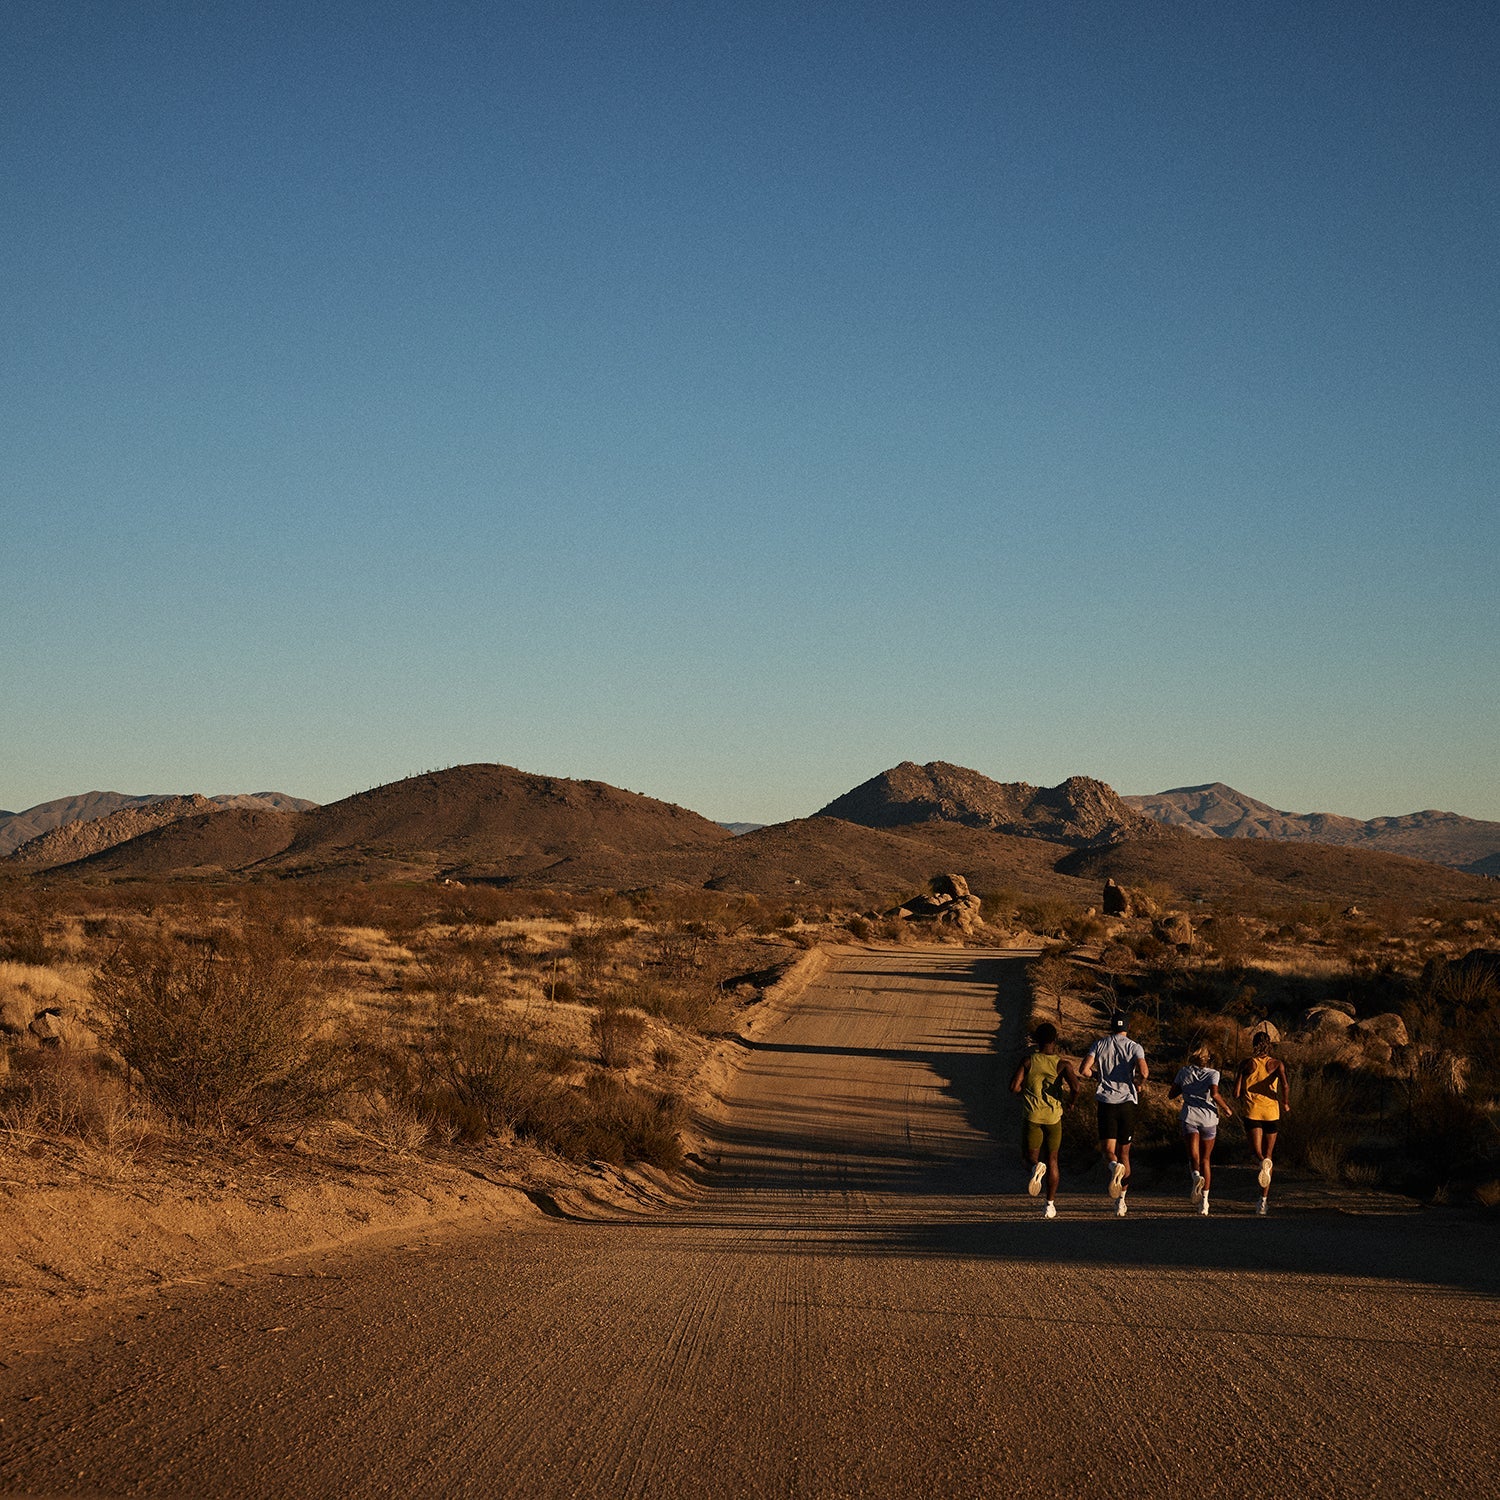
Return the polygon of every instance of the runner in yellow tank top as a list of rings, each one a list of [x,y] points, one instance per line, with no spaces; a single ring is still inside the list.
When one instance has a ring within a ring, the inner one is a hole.
[[[1258,1182],[1262,1192],[1256,1212],[1266,1214],[1273,1169],[1273,1157],[1280,1121],[1290,1113],[1288,1080],[1284,1064],[1270,1053],[1270,1038],[1266,1032],[1257,1032],[1252,1041],[1252,1056],[1240,1065],[1235,1095],[1244,1102],[1244,1120],[1250,1147],[1259,1165]]]
[[[1045,1176],[1047,1193],[1044,1217],[1056,1218],[1055,1200],[1060,1178],[1058,1158],[1061,1143],[1063,1110],[1077,1099],[1078,1080],[1073,1061],[1059,1054],[1057,1029],[1051,1023],[1043,1022],[1032,1033],[1036,1049],[1019,1065],[1011,1084],[1011,1091],[1022,1096],[1022,1154],[1032,1171],[1027,1190],[1032,1197],[1038,1196]],[[1041,1159],[1044,1146],[1047,1160]]]

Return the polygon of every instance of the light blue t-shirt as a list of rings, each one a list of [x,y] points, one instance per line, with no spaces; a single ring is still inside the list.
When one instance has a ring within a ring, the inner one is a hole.
[[[1173,1082],[1181,1094],[1180,1120],[1185,1127],[1216,1126],[1219,1117],[1217,1108],[1213,1101],[1213,1095],[1222,1078],[1219,1071],[1188,1063],[1179,1070]]]
[[[1091,1046],[1088,1056],[1093,1058],[1098,1079],[1096,1102],[1107,1104],[1138,1103],[1135,1066],[1137,1060],[1145,1059],[1144,1049],[1125,1034],[1102,1037]]]

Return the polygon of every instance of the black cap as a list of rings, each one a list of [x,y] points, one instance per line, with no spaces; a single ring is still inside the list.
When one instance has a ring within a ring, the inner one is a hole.
[[[1127,1031],[1129,1022],[1127,1015],[1122,1012],[1114,1012],[1110,1019],[1109,1028],[1112,1033],[1121,1033]]]

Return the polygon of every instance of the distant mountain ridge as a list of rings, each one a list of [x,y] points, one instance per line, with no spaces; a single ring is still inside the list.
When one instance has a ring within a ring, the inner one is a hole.
[[[159,879],[305,877],[475,883],[577,891],[683,888],[749,892],[778,899],[798,894],[881,906],[943,872],[963,874],[975,890],[1067,899],[1081,909],[1098,901],[1102,880],[1159,886],[1185,900],[1222,898],[1279,902],[1488,898],[1494,889],[1468,873],[1373,849],[1268,838],[1223,838],[1165,826],[1129,807],[1103,782],[1076,776],[1051,789],[998,781],[949,763],[901,763],[836,799],[817,815],[735,834],[688,809],[599,782],[540,775],[493,763],[459,766],[393,782],[305,812],[255,805],[199,810],[68,863],[14,866],[18,873],[45,869],[47,878]]]
[[[1039,788],[1025,782],[1001,783],[970,769],[939,761],[919,765],[908,760],[874,777],[826,805],[816,816],[838,818],[870,827],[893,828],[930,822],[947,822],[1021,837],[1035,837],[1072,846],[1114,842],[1128,836],[1149,837],[1161,831],[1154,821],[1126,805],[1107,784],[1085,776],[1072,776],[1054,788]]]
[[[1476,873],[1493,874],[1500,859],[1500,824],[1437,810],[1363,820],[1327,813],[1300,814],[1282,811],[1219,782],[1151,794],[1122,796],[1123,803],[1163,824],[1208,838],[1298,841],[1362,847],[1412,857]]]
[[[17,813],[0,813],[0,857],[7,856],[34,839],[70,824],[95,822],[121,812],[139,811],[153,805],[184,800],[182,794],[124,794],[106,791],[94,791],[45,802]],[[260,808],[287,811],[306,811],[319,804],[280,792],[218,794],[201,800],[220,808]]]

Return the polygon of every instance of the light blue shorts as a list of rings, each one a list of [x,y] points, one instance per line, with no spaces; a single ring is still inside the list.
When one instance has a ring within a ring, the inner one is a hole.
[[[1202,1140],[1212,1140],[1216,1138],[1218,1123],[1217,1115],[1206,1117],[1202,1114],[1185,1115],[1182,1120],[1182,1131],[1184,1136],[1198,1134]]]

